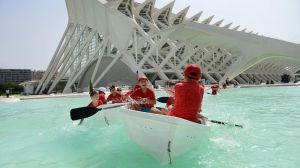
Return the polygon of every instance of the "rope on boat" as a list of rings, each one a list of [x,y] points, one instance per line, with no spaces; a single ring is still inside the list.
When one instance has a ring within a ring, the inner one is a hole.
[[[171,151],[171,141],[169,141],[168,144],[168,149],[167,150],[169,154],[169,164],[171,165],[172,164]]]
[[[110,125],[106,116],[104,116],[105,123],[109,126]]]

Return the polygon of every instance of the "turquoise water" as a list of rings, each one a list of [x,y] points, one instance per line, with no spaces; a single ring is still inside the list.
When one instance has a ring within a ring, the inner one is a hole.
[[[196,148],[173,160],[173,165],[161,165],[149,154],[131,141],[125,133],[123,127],[118,125],[106,127],[105,123],[101,123],[93,117],[88,118],[80,127],[75,127],[69,119],[69,109],[84,106],[89,103],[89,98],[65,98],[30,100],[7,104],[0,103],[0,167],[6,168],[53,167],[93,167],[113,168],[168,167],[233,168],[249,167],[279,167],[298,168],[300,164],[300,87],[275,87],[273,88],[261,88],[229,89],[221,91],[217,96],[205,94],[203,105],[203,113],[211,119],[226,121],[243,125],[243,129],[221,125],[211,124],[211,131],[207,149]],[[165,92],[156,92],[157,96],[165,96]]]

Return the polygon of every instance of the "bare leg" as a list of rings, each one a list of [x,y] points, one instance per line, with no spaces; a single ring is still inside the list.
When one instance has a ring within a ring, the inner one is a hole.
[[[163,114],[160,110],[154,107],[153,106],[150,110],[151,113],[159,114]]]

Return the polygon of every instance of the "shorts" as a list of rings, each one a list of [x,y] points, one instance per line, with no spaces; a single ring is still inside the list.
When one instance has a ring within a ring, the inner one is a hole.
[[[143,106],[141,108],[142,113],[143,112],[149,112],[151,108]]]

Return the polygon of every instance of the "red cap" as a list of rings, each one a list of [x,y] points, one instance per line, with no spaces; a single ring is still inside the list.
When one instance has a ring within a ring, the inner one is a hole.
[[[138,81],[144,80],[148,80],[149,79],[145,76],[140,76],[142,77],[139,77]]]
[[[201,74],[201,71],[200,66],[199,66],[195,64],[189,64],[189,65],[185,67],[184,71],[184,75],[190,78],[195,79],[199,79]]]

